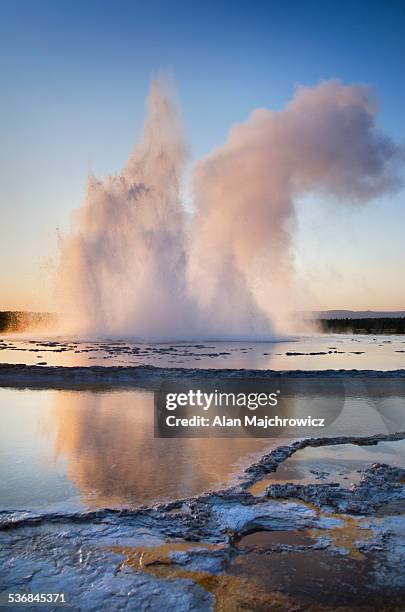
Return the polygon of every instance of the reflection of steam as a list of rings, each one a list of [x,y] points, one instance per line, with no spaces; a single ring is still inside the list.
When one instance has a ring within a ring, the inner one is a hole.
[[[103,182],[91,177],[85,203],[78,213],[73,232],[61,239],[61,264],[59,275],[64,310],[72,314],[74,331],[157,338],[215,337],[220,338],[263,338],[271,333],[270,321],[292,306],[291,285],[293,266],[290,252],[295,211],[294,199],[308,192],[320,192],[344,201],[363,202],[398,185],[394,162],[399,158],[399,150],[393,142],[375,130],[375,109],[369,89],[363,86],[343,86],[339,81],[327,81],[314,88],[301,88],[285,110],[274,113],[266,109],[256,110],[247,122],[232,128],[227,143],[197,165],[194,171],[194,195],[195,213],[190,234],[186,232],[184,214],[180,196],[185,153],[178,113],[161,83],[154,83],[144,138],[120,175],[110,177]]]
[[[79,488],[88,505],[102,506],[145,503],[160,499],[181,497],[201,492],[224,482],[232,471],[232,466],[242,457],[251,452],[259,451],[267,445],[264,440],[153,439],[153,398],[151,394],[138,392],[95,393],[89,392],[61,392],[57,394],[55,410],[58,426],[56,453],[67,457],[69,477]]]

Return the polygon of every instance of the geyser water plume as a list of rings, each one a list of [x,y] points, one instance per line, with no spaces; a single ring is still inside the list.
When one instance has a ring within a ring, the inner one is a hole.
[[[287,311],[303,310],[301,294],[294,290],[292,248],[296,213],[294,203],[302,195],[316,192],[336,201],[336,206],[344,210],[349,205],[365,203],[376,196],[399,186],[397,164],[403,152],[386,136],[375,129],[376,106],[370,88],[361,85],[344,86],[337,80],[325,81],[313,88],[299,87],[293,99],[283,111],[272,112],[264,108],[255,110],[247,121],[232,128],[227,142],[196,166],[194,173],[194,190],[196,210],[190,256],[189,277],[195,299],[208,310],[217,300],[217,293],[225,272],[229,280],[235,274],[246,283],[259,306],[279,325]]]
[[[294,98],[284,110],[274,113],[266,109],[255,110],[248,121],[232,128],[227,142],[195,166],[193,176],[195,210],[191,224],[187,223],[180,195],[182,176],[186,156],[181,123],[177,109],[162,82],[157,80],[152,87],[143,140],[136,148],[122,172],[103,181],[90,177],[85,202],[75,216],[71,232],[60,239],[59,293],[64,330],[90,336],[116,336],[149,339],[268,339],[272,332],[271,320],[280,322],[281,316],[301,303],[293,290],[294,267],[291,255],[295,214],[294,199],[306,193],[317,192],[336,199],[337,204],[361,203],[398,186],[396,163],[400,157],[399,147],[375,129],[375,107],[370,90],[363,86],[344,86],[338,81],[327,81],[313,88],[299,88]]]
[[[149,112],[142,141],[136,148],[122,172],[108,177],[105,182],[89,177],[87,195],[82,207],[76,212],[71,233],[60,238],[59,292],[63,330],[86,336],[116,336],[133,337],[151,340],[186,339],[200,337],[230,338],[243,336],[256,337],[269,336],[270,324],[251,302],[249,311],[240,316],[232,315],[223,329],[219,324],[215,311],[205,312],[203,308],[198,308],[190,296],[187,282],[187,242],[184,209],[180,200],[181,178],[186,157],[182,126],[177,109],[164,82],[158,80],[153,83],[149,103]],[[235,301],[235,313],[242,313],[242,302],[250,302],[241,290],[239,297],[240,305]]]
[[[144,137],[119,175],[110,176],[104,181],[89,177],[87,196],[82,207],[76,214],[72,233],[61,238],[61,294],[64,301],[64,318],[68,317],[71,329],[78,333],[140,336],[141,337],[179,337],[192,323],[185,285],[186,264],[184,214],[179,194],[182,170],[185,160],[185,149],[180,119],[176,108],[160,81],[153,84],[149,102],[149,116],[145,126]]]

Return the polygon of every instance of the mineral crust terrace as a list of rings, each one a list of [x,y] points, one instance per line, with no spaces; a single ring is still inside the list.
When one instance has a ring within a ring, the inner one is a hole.
[[[376,611],[401,610],[405,601],[405,546],[405,470],[384,464],[374,464],[364,469],[359,484],[346,488],[332,481],[309,485],[292,483],[270,485],[261,497],[252,495],[247,489],[297,452],[307,447],[347,444],[370,445],[405,439],[403,433],[360,437],[310,438],[277,448],[246,469],[240,484],[195,497],[134,509],[102,509],[80,513],[58,512],[31,513],[24,511],[0,513],[0,532],[1,592],[64,592],[72,610],[97,609],[147,611],[163,608],[169,612],[269,609],[279,611],[332,611],[344,605],[353,610]],[[311,571],[305,572],[304,596],[294,585],[300,585],[300,573],[293,569],[312,566],[325,577],[320,593],[316,575],[311,584]],[[263,568],[274,578],[283,569],[282,580],[266,587],[251,574]],[[244,544],[244,536],[259,534],[259,544]],[[265,534],[273,534],[267,544]],[[289,566],[295,574],[289,578]]]
[[[365,377],[369,379],[400,380],[405,380],[405,369],[387,371],[367,370],[319,370],[313,371],[291,370],[283,371],[243,369],[210,369],[188,368],[164,368],[146,365],[136,366],[45,366],[1,363],[0,368],[0,386],[43,388],[86,388],[90,385],[97,385],[101,388],[108,388],[112,386],[157,389],[162,382],[181,380],[206,379],[214,379],[228,380],[234,378],[263,378],[276,376],[293,380],[310,380],[314,378],[323,379],[333,378],[340,379]]]

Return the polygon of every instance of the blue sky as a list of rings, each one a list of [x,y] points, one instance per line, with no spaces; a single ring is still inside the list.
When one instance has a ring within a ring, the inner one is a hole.
[[[101,176],[120,169],[140,134],[144,118],[145,100],[152,76],[162,70],[172,73],[184,118],[190,151],[194,160],[203,157],[224,140],[231,124],[244,120],[255,107],[282,108],[291,97],[296,83],[316,84],[319,80],[336,77],[347,83],[366,82],[374,87],[381,104],[379,125],[397,140],[405,141],[403,60],[405,56],[405,1],[330,1],[230,2],[128,1],[0,0],[0,63],[1,85],[0,112],[1,131],[0,188],[2,262],[0,273],[0,308],[45,308],[51,288],[51,273],[56,251],[56,228],[67,228],[71,211],[81,204],[89,169]],[[336,220],[337,227],[326,246],[318,243],[326,208],[315,201],[300,215],[296,254],[303,277],[309,273],[320,307],[404,308],[402,233],[405,226],[404,196],[402,192],[354,213],[349,220]],[[389,269],[377,296],[373,294],[376,272]],[[328,301],[322,288],[326,282],[331,283]]]

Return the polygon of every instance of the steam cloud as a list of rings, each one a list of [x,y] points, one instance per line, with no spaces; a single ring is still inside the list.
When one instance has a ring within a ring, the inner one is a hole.
[[[144,137],[121,174],[102,181],[90,177],[86,200],[77,214],[71,234],[61,238],[60,284],[65,313],[70,312],[74,331],[94,335],[120,335],[152,339],[195,338],[269,338],[273,332],[272,321],[280,322],[281,315],[294,307],[292,245],[294,233],[295,199],[307,193],[320,193],[335,198],[339,206],[366,202],[378,195],[399,187],[398,163],[402,156],[400,147],[375,128],[376,109],[371,90],[364,85],[344,86],[337,80],[323,82],[315,88],[300,87],[286,108],[278,112],[256,109],[247,121],[232,128],[227,142],[195,166],[193,174],[194,213],[191,226],[187,225],[180,195],[182,173],[186,157],[179,115],[164,85],[158,81],[153,84]]]

